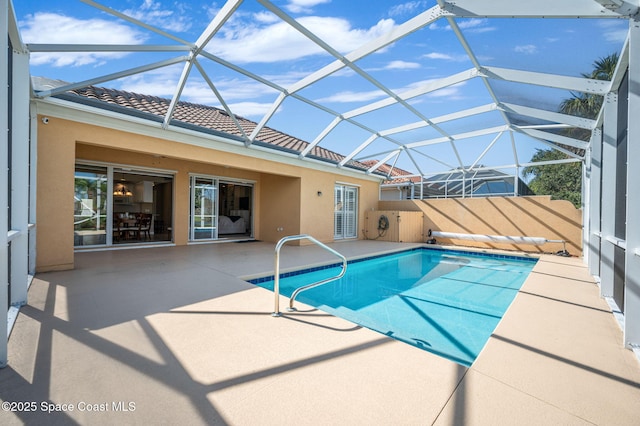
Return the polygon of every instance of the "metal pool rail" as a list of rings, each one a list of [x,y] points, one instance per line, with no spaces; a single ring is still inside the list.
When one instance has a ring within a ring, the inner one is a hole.
[[[341,278],[346,273],[347,263],[346,257],[322,243],[316,239],[306,234],[298,235],[284,237],[276,244],[275,251],[274,289],[275,300],[274,309],[272,316],[276,317],[281,316],[279,308],[279,289],[280,267],[280,250],[282,246],[288,242],[305,239],[310,241],[333,254],[342,259],[342,269],[340,273],[333,277],[316,282],[297,288],[292,294],[290,298],[288,311],[294,311],[295,309],[293,305],[295,298],[300,292]]]

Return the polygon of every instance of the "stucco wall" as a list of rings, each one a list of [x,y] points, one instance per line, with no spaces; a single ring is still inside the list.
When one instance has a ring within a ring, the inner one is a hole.
[[[413,200],[401,201],[380,201],[380,210],[422,211],[425,215],[424,231],[429,229],[446,232],[492,235],[542,237],[551,240],[566,240],[566,250],[579,257],[582,253],[582,212],[567,201],[551,200],[549,196],[529,196],[525,197],[504,197],[440,199],[417,201]],[[438,238],[439,243],[476,247],[481,247],[532,252],[556,252],[564,248],[561,243],[549,243],[539,246],[524,244],[503,244],[476,242],[468,240],[453,240]]]
[[[259,218],[262,225],[260,236],[262,240],[274,242],[287,235],[295,235],[301,233],[300,226],[301,203],[300,202],[300,179],[266,174],[261,178],[263,199],[261,212]]]
[[[177,245],[188,244],[189,202],[189,173],[201,174],[254,181],[254,235],[256,239],[273,242],[286,235],[308,233],[324,242],[333,241],[333,189],[336,182],[349,182],[360,187],[360,217],[364,209],[376,207],[379,181],[375,179],[354,177],[348,173],[333,173],[329,167],[309,168],[239,154],[116,129],[80,123],[48,115],[49,121],[46,125],[38,118],[37,257],[36,271],[72,269],[74,256],[73,237],[74,171],[76,159],[97,161],[119,165],[167,170],[175,173],[174,190],[173,238]],[[110,127],[117,127],[117,122]]]
[[[70,138],[60,138],[55,135],[65,132],[65,123],[60,121],[53,121],[46,125],[38,118],[38,128],[37,171],[38,175],[36,193],[37,203],[36,208],[37,216],[36,237],[37,241],[36,268],[38,272],[42,266],[46,264],[45,270],[61,270],[73,268],[73,248],[74,240],[73,229],[74,225],[73,208],[74,183],[75,141]]]

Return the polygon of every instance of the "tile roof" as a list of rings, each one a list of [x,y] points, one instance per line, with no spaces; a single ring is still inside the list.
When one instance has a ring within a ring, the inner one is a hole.
[[[380,173],[394,179],[389,179],[382,182],[385,184],[391,184],[389,183],[397,184],[410,182],[419,183],[422,179],[418,176],[409,176],[414,174],[398,167],[392,167],[391,165],[384,163],[376,170]],[[360,162],[369,168],[372,167],[378,163],[378,160],[367,160]],[[408,176],[403,178],[402,176]]]
[[[169,108],[170,100],[161,97],[139,94],[120,90],[91,86],[68,91],[57,97],[76,102],[84,102],[88,100],[96,107],[102,107],[111,106],[120,111],[124,108],[156,116],[158,120],[163,119]],[[179,101],[175,109],[172,119],[172,124],[178,125],[183,123],[203,129],[207,129],[233,136],[242,141],[243,135],[226,111],[215,107]],[[265,126],[259,132],[254,143],[293,153],[301,153],[310,143],[290,135]],[[343,160],[344,156],[333,151],[321,147],[315,146],[307,156],[316,159],[336,164]],[[256,128],[257,123],[239,116],[235,117],[247,136]],[[363,171],[368,168],[365,163],[350,160],[345,166]]]

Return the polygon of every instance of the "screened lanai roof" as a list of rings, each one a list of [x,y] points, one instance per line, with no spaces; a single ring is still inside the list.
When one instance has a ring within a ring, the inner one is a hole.
[[[30,74],[73,83],[33,93],[40,100],[93,85],[171,99],[159,126],[171,131],[179,100],[224,109],[236,128],[229,131],[250,150],[267,128],[276,129],[306,143],[297,155],[303,160],[316,156],[319,149],[340,153],[336,168],[353,163],[368,164],[367,173],[383,170],[391,177],[395,166],[418,176],[431,176],[451,170],[516,169],[528,165],[537,149],[555,148],[565,153],[568,161],[580,161],[589,143],[569,136],[562,131],[574,128],[591,130],[599,123],[594,120],[558,113],[561,101],[581,93],[604,95],[612,88],[612,82],[582,77],[592,70],[594,61],[616,52],[620,58],[618,69],[624,71],[628,57],[626,37],[631,16],[638,12],[638,1],[608,0],[544,0],[520,3],[510,0],[477,0],[386,2],[321,0],[231,0],[213,7],[210,2],[182,2],[106,0],[99,3],[90,0],[41,2],[32,0],[14,3],[18,26],[11,41],[15,49],[21,42],[30,53]],[[247,132],[236,115],[258,123]]]

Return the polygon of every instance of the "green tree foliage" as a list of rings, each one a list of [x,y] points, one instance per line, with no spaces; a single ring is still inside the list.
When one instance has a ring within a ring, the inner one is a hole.
[[[570,201],[579,209],[581,202],[581,189],[582,169],[580,161],[571,163],[546,165],[536,165],[525,167],[523,173],[525,177],[534,176],[528,185],[535,194],[551,195],[553,199],[562,199]],[[547,150],[538,150],[531,159],[531,162],[559,160],[567,158],[565,154],[556,150],[551,149]]]
[[[581,189],[582,183],[581,162],[560,164],[533,166],[523,168],[523,175],[531,179],[528,184],[534,193],[542,195],[551,195],[553,199],[564,199],[570,201],[578,208],[581,204]],[[596,118],[602,106],[603,96],[585,93],[571,93],[572,97],[561,102],[559,112],[566,114],[592,119]],[[617,52],[594,61],[591,73],[583,73],[582,76],[586,78],[611,81],[619,58]],[[553,149],[537,150],[530,161],[532,162],[558,160],[569,158],[566,154]],[[565,136],[587,141],[590,137],[590,131],[583,129],[572,129],[565,132]],[[584,154],[582,150],[573,147],[561,146],[565,149],[580,155]]]

